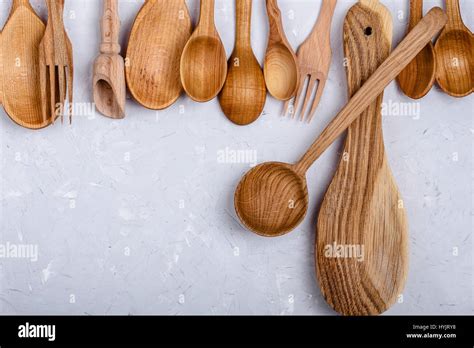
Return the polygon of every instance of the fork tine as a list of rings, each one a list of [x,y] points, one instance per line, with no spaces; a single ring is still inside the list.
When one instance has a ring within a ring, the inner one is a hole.
[[[70,124],[72,124],[73,108],[73,84],[74,80],[73,75],[74,77],[74,72],[73,65],[71,64],[69,65],[64,67],[65,71],[67,70],[66,75],[67,81],[66,86],[67,84],[68,97],[69,109],[68,111]]]
[[[42,104],[41,102],[42,114],[42,118],[44,123],[46,123],[48,118],[47,113],[47,86],[48,70],[47,70],[45,65],[43,64],[39,64],[40,84],[40,89]]]
[[[49,73],[50,93],[50,101],[51,111],[50,109],[51,114],[50,117],[52,117],[52,123],[54,124],[56,117],[56,107],[55,103],[56,97],[55,84],[56,86],[55,73],[55,66],[53,65],[49,65]]]
[[[292,118],[295,118],[297,113],[299,102],[301,98],[301,95],[302,93],[307,79],[306,76],[302,76],[300,79],[300,83],[298,88],[293,106],[293,111]]]
[[[313,104],[310,111],[308,115],[308,123],[311,122],[314,116],[316,110],[320,102],[325,86],[326,82],[326,78],[320,78],[315,97]]]
[[[301,121],[303,121],[307,110],[308,105],[311,99],[315,85],[317,80],[314,76],[315,75],[310,75],[309,77],[309,81],[304,102],[301,113]]]
[[[65,68],[62,66],[58,66],[58,70],[59,88],[59,101],[61,104],[61,123],[64,123],[65,103],[67,101],[65,100],[66,96],[66,91],[67,85],[66,87],[65,72]]]

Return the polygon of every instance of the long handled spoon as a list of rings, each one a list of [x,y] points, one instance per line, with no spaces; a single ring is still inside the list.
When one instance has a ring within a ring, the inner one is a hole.
[[[374,315],[382,313],[390,307],[402,291],[406,278],[408,263],[408,237],[406,216],[396,184],[388,164],[383,138],[381,110],[383,93],[349,126],[344,151],[344,156],[324,198],[318,217],[315,253],[317,275],[323,296],[333,309],[344,315]],[[361,0],[348,11],[344,24],[344,46],[345,56],[348,60],[347,73],[349,95],[354,95],[360,87],[389,55],[392,43],[392,19],[388,10],[376,0]],[[363,31],[368,27],[373,28],[369,36]],[[351,250],[349,254],[338,250]]]
[[[134,22],[130,36],[127,51],[126,79],[129,90],[136,101],[147,108],[155,110],[165,109],[174,103],[183,92],[180,75],[180,61],[183,50],[191,34],[192,24],[188,9],[184,0],[147,0],[140,10]]]
[[[436,63],[433,44],[430,42],[402,72],[397,78],[397,80],[403,92],[409,97],[413,99],[419,99],[425,96],[431,89],[435,81]],[[410,0],[410,17],[408,31],[412,30],[413,28],[421,19],[423,15],[423,0]]]
[[[41,93],[38,87],[40,82],[38,65],[39,59],[39,52],[38,48],[45,31],[45,25],[32,8],[28,0],[13,0],[10,14],[2,32],[1,54],[3,67],[0,72],[3,80],[3,85],[9,87],[4,89],[0,100],[7,114],[13,121],[22,126],[31,129],[38,129],[43,128],[51,124],[51,120],[43,120],[41,105]]]
[[[283,28],[281,12],[278,6],[277,0],[267,0],[266,4],[270,27],[269,39],[266,54],[264,66],[264,73],[266,85],[269,92],[274,98],[284,101],[291,99],[295,94],[298,87],[299,75],[299,69],[296,56],[291,46],[288,41]]]
[[[100,49],[101,53],[97,58],[94,65],[93,82],[93,91],[94,101],[98,110],[104,115],[111,118],[120,119],[125,116],[126,89],[124,59],[120,55],[120,45],[118,41],[120,29],[120,21],[118,11],[118,0],[104,0],[104,11],[101,28],[102,34],[102,43]]]
[[[200,13],[200,20],[194,32],[185,47],[181,58],[180,69],[182,83],[186,92],[194,101],[201,102],[206,102],[216,97],[223,87],[227,74],[227,63],[225,50],[215,26],[214,18],[215,4],[215,0],[201,0]]]
[[[472,93],[474,86],[474,39],[473,35],[467,27],[463,23],[460,11],[459,0],[446,0],[446,10],[448,17],[448,23],[435,44],[435,50],[437,65],[436,79],[442,90],[454,97],[463,97]]]
[[[236,190],[234,200],[236,212],[243,225],[251,231],[264,236],[277,236],[285,234],[291,231],[299,225],[306,215],[308,204],[308,195],[305,174],[310,167],[321,155],[349,126],[384,90],[387,86],[446,24],[446,16],[440,8],[435,7],[429,12],[370,77],[335,118],[331,122],[302,158],[295,165],[278,162],[270,162],[262,164],[254,168],[243,177]],[[372,28],[364,28],[368,33]]]
[[[225,115],[234,123],[242,126],[247,125],[255,121],[262,114],[266,99],[266,89],[264,77],[262,70],[257,60],[254,55],[251,45],[251,26],[252,0],[236,0],[236,39],[235,48],[229,60],[227,78],[219,98],[220,105]]]

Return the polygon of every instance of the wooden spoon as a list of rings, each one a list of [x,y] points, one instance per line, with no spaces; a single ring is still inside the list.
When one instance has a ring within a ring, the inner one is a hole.
[[[216,97],[223,87],[227,74],[226,52],[216,29],[214,20],[215,0],[201,0],[200,12],[200,20],[194,32],[185,47],[181,59],[181,80],[186,93],[194,100],[198,102],[206,102]]]
[[[438,39],[435,46],[435,50],[437,65],[436,79],[442,90],[454,97],[463,97],[472,93],[474,86],[474,40],[473,35],[467,27],[463,24],[458,0],[446,0],[448,23]]]
[[[236,38],[235,49],[229,60],[227,78],[219,99],[221,107],[225,115],[233,122],[238,125],[247,125],[254,122],[262,113],[266,99],[266,89],[264,77],[262,70],[257,60],[254,55],[251,45],[251,26],[252,0],[236,0]]]
[[[389,57],[371,76],[327,127],[302,158],[295,165],[277,162],[264,163],[254,168],[243,177],[236,190],[234,200],[237,215],[245,227],[258,234],[265,236],[277,236],[285,234],[294,229],[305,217],[308,205],[307,187],[305,174],[311,166],[329,146],[371,104],[422,49],[442,28],[446,22],[446,16],[440,8],[435,7],[426,15],[414,29],[410,32]]]
[[[410,64],[402,72],[397,78],[397,80],[403,92],[409,97],[413,99],[419,99],[425,96],[431,89],[435,80],[436,66],[436,62],[434,54],[434,48],[431,41]],[[409,32],[421,19],[423,15],[423,0],[410,0],[410,19],[408,27]]]
[[[191,35],[192,25],[190,16],[184,0],[147,0],[140,10],[134,22],[130,36],[127,51],[126,78],[128,87],[135,100],[146,108],[157,110],[165,109],[174,103],[179,97],[183,90],[179,74],[181,56],[185,45]]]
[[[323,201],[318,218],[316,240],[316,271],[323,296],[332,308],[343,315],[376,315],[385,311],[391,306],[402,291],[406,279],[408,264],[408,237],[406,215],[401,202],[400,194],[390,169],[384,147],[381,110],[383,93],[349,126],[344,151],[344,156]],[[348,61],[347,74],[350,96],[354,95],[360,87],[389,55],[392,43],[392,19],[389,11],[376,0],[361,0],[349,10],[344,23],[344,52]],[[337,255],[337,248],[351,252]],[[371,27],[371,34],[367,35],[366,29]]]
[[[270,31],[264,66],[264,73],[266,85],[269,92],[274,98],[284,101],[288,100],[295,96],[298,87],[299,71],[296,55],[288,41],[283,28],[281,12],[278,6],[277,0],[267,0],[266,3],[270,27]]]
[[[102,37],[102,43],[100,49],[101,53],[97,58],[94,65],[93,82],[93,89],[94,101],[98,110],[104,115],[111,118],[118,119],[124,118],[125,114],[126,93],[126,89],[124,59],[120,55],[119,32],[120,34],[120,21],[118,11],[118,0],[104,0],[104,12],[101,25]]]
[[[3,80],[3,85],[9,87],[4,89],[1,101],[6,112],[12,120],[21,126],[31,129],[38,129],[43,128],[51,124],[51,120],[44,120],[42,115],[41,100],[39,73],[39,46],[45,31],[45,25],[35,12],[27,0],[13,0],[10,14],[2,32],[2,61],[3,68],[0,74]]]

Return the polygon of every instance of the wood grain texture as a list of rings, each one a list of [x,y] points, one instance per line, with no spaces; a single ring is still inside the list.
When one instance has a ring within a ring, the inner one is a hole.
[[[253,123],[262,113],[266,99],[266,89],[264,77],[262,70],[257,60],[254,55],[251,45],[251,26],[252,0],[236,0],[236,38],[235,47],[228,64],[228,72],[226,80],[219,98],[220,105],[224,113],[233,123],[243,126]]]
[[[155,110],[165,109],[174,103],[183,92],[180,75],[180,61],[183,50],[191,34],[192,24],[188,9],[184,0],[147,0],[140,10],[132,26],[126,56],[127,60],[126,69],[126,81],[131,94],[138,103],[147,108]]]
[[[324,198],[318,217],[315,252],[316,271],[323,296],[332,308],[343,315],[376,315],[385,311],[395,302],[405,283],[408,265],[407,221],[401,198],[389,167],[383,140],[381,109],[384,94],[381,94],[348,129],[343,158]],[[388,10],[379,3],[373,2],[369,8],[361,1],[349,10],[344,23],[344,52],[348,62],[347,75],[350,96],[354,95],[385,59],[389,56],[392,42],[392,21]],[[333,246],[351,247],[352,254],[342,253],[338,255],[332,250]],[[355,255],[355,250],[359,250],[359,255]],[[367,34],[370,27],[371,35]]]
[[[72,44],[65,30],[63,20],[64,0],[46,0],[48,11],[48,20],[45,32],[39,47],[39,69],[43,119],[53,121],[60,116],[62,121],[65,114],[69,113],[70,122],[72,122],[72,107],[69,111],[65,109],[66,102],[69,102],[70,108],[73,104],[73,82],[74,70]]]
[[[446,16],[440,8],[433,8],[405,38],[392,53],[367,80],[321,134],[301,159],[294,165],[276,162],[264,163],[252,169],[242,178],[235,192],[234,203],[237,215],[244,226],[251,231],[264,236],[273,237],[285,234],[293,230],[305,217],[308,205],[306,180],[305,175],[308,169],[320,156],[371,104],[422,49],[443,27],[446,23]]]
[[[199,23],[185,47],[181,59],[180,69],[181,79],[184,88],[189,97],[195,101],[200,102],[206,102],[211,100],[218,95],[222,88],[226,79],[227,73],[227,61],[225,49],[215,26],[214,16],[215,4],[215,0],[201,0]]]
[[[301,98],[304,99],[301,111],[301,120],[305,119],[306,114],[309,123],[311,121],[318,106],[322,96],[328,76],[332,57],[332,53],[330,36],[331,32],[331,25],[337,1],[338,0],[323,0],[319,17],[310,35],[298,49],[297,54],[298,64],[300,73],[299,84],[293,106],[291,110],[289,108],[289,100],[285,105],[285,110],[290,111],[291,116],[296,117]],[[310,108],[310,103],[315,86],[317,90]],[[304,88],[308,79],[309,83],[305,95],[303,95]]]
[[[409,97],[413,99],[419,99],[425,96],[431,89],[435,81],[436,69],[436,62],[434,54],[434,47],[431,41],[402,72],[397,78],[398,83],[402,91]],[[410,18],[408,28],[408,32],[421,20],[423,13],[423,0],[410,0]]]
[[[296,55],[286,37],[283,27],[281,12],[278,6],[277,0],[266,0],[266,5],[270,29],[269,36],[264,65],[264,75],[267,88],[270,94],[276,99],[284,101],[288,100],[295,96],[299,80],[299,69]]]
[[[120,21],[118,9],[118,0],[103,0],[103,4],[104,8],[101,23],[101,30],[102,36],[100,50],[100,55],[95,59],[93,74],[93,95],[96,108],[105,116],[115,119],[119,119],[124,118],[125,114],[126,92],[125,72],[124,59],[120,55],[121,48],[119,43],[120,25]]]
[[[467,27],[463,23],[460,11],[459,0],[446,0],[446,9],[448,17],[448,23],[435,44],[435,53],[437,65],[436,79],[438,84],[444,92],[454,97],[463,97],[471,94],[474,87],[474,39],[473,35]]]
[[[2,83],[0,100],[7,114],[15,122],[19,125],[31,129],[40,129],[47,126],[52,122],[43,119],[41,105],[41,95],[39,87],[39,72],[38,67],[39,59],[38,48],[45,31],[45,25],[35,12],[27,0],[14,0],[9,16],[2,33],[0,75]]]

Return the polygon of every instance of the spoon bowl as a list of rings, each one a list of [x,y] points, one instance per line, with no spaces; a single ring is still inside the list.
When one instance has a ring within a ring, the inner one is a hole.
[[[94,101],[98,110],[105,116],[112,118],[119,119],[124,118],[125,114],[125,103],[126,99],[125,84],[126,86],[124,61],[122,57],[118,55],[110,55],[102,54],[96,59],[94,67],[94,80],[93,89]]]
[[[464,30],[450,30],[441,35],[436,44],[436,56],[438,67],[437,81],[440,87],[447,93],[457,97],[461,97],[466,96],[472,93],[473,85],[473,76],[474,72],[472,69],[473,62],[472,51],[474,44],[472,35]]]
[[[279,162],[268,162],[255,167],[243,177],[236,190],[234,201],[236,212],[243,225],[251,231],[266,237],[275,237],[283,235],[291,231],[300,224],[306,214],[308,206],[308,192],[305,178],[297,173],[292,165]]]
[[[185,46],[181,60],[181,79],[186,93],[194,100],[198,102],[204,102],[213,99],[220,91],[225,81],[227,73],[226,53],[219,38],[208,36],[196,36],[189,41]]]
[[[295,55],[284,43],[278,43],[269,47],[266,54],[264,68],[264,74],[267,87],[271,95],[276,99],[284,101],[291,99],[295,95],[298,84],[298,80],[299,72]]]

